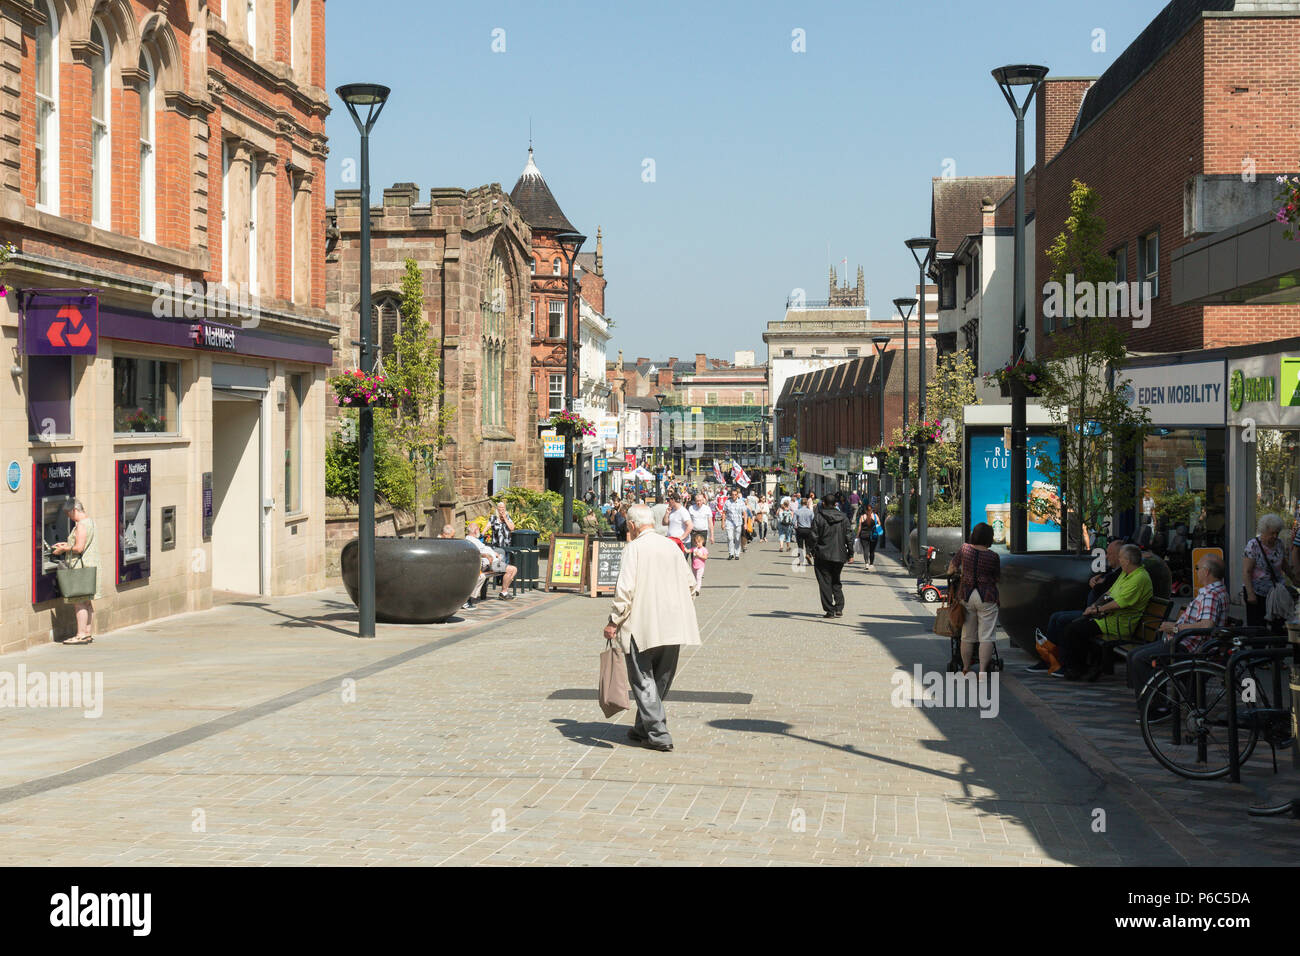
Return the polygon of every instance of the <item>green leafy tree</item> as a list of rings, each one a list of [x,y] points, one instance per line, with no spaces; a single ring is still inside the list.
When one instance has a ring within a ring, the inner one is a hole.
[[[1060,329],[1047,341],[1050,372],[1040,399],[1062,431],[1060,461],[1038,454],[1037,465],[1048,481],[1065,490],[1064,517],[1047,500],[1035,499],[1031,507],[1039,520],[1064,518],[1069,521],[1068,536],[1077,554],[1084,548],[1078,522],[1095,531],[1113,511],[1132,505],[1137,493],[1131,473],[1119,465],[1135,453],[1150,422],[1146,408],[1133,408],[1122,396],[1127,352],[1119,323],[1128,319],[1107,315],[1107,296],[1097,294],[1091,316],[1059,317]],[[1061,233],[1052,242],[1047,253],[1052,266],[1050,279],[1065,286],[1072,275],[1074,288],[1094,289],[1115,279],[1115,261],[1103,251],[1106,224],[1097,213],[1097,196],[1089,186],[1075,179],[1070,197],[1070,214]]]
[[[438,470],[439,458],[446,441],[446,427],[455,411],[444,403],[444,389],[440,379],[440,340],[430,337],[430,325],[423,315],[423,277],[416,260],[407,257],[401,286],[400,327],[392,352],[383,358],[384,377],[399,391],[400,403],[396,409],[386,409],[375,416],[385,418],[394,445],[411,464],[410,479],[412,483],[410,498],[414,512],[415,534],[419,536],[423,502],[435,495],[442,485]]]
[[[927,417],[943,422],[942,441],[928,447],[928,467],[930,480],[945,488],[940,500],[948,502],[960,502],[964,426],[964,406],[978,404],[975,365],[968,351],[961,350],[945,354],[937,363],[926,389]],[[936,523],[931,512],[931,524]]]
[[[360,498],[360,459],[356,409],[341,410],[340,428],[327,439],[325,453],[326,481],[326,495],[358,503]],[[375,478],[376,501],[381,500],[401,511],[410,511],[414,505],[412,496],[413,478],[413,466],[405,457],[395,451],[387,421],[377,414],[374,418]]]

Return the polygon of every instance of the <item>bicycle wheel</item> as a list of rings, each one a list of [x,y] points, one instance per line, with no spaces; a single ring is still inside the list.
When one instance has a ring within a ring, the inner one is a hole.
[[[1185,660],[1161,669],[1144,690],[1139,704],[1140,720],[1144,742],[1158,762],[1177,775],[1192,779],[1217,779],[1229,773],[1228,708],[1233,704],[1225,684],[1226,672],[1222,665],[1207,660]],[[1258,728],[1249,721],[1243,721],[1239,729],[1238,750],[1240,762],[1244,763],[1253,752],[1258,738]]]

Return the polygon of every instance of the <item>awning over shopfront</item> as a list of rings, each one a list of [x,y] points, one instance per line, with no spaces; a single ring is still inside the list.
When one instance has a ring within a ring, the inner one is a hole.
[[[1284,237],[1285,225],[1277,221],[1271,212],[1250,219],[1174,251],[1172,255],[1172,301],[1174,305],[1267,304],[1300,302],[1300,242]]]

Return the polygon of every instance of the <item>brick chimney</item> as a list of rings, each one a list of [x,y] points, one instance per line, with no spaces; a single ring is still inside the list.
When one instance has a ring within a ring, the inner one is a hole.
[[[674,369],[677,364],[679,360],[677,356],[673,356],[668,359],[667,366],[670,370]]]
[[[704,353],[696,353],[695,360],[695,370],[697,373],[704,372],[708,366],[706,354]]]
[[[1063,149],[1069,138],[1085,95],[1096,79],[1085,78],[1069,78],[1053,79],[1049,78],[1043,82],[1036,96],[1036,124],[1037,134],[1036,165],[1040,170]]]
[[[649,359],[645,357],[637,357],[636,363],[638,366],[648,364]]]
[[[657,379],[656,383],[659,388],[671,388],[673,381],[673,373],[671,368],[665,368],[657,370]]]

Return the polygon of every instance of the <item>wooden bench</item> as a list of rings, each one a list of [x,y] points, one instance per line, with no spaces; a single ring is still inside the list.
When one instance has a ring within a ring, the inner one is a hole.
[[[1092,638],[1093,644],[1101,649],[1103,656],[1103,671],[1108,674],[1112,673],[1116,656],[1126,660],[1131,650],[1157,639],[1160,635],[1160,627],[1167,619],[1173,607],[1173,598],[1152,597],[1144,610],[1132,637],[1115,640],[1107,640],[1101,635],[1097,635]]]

